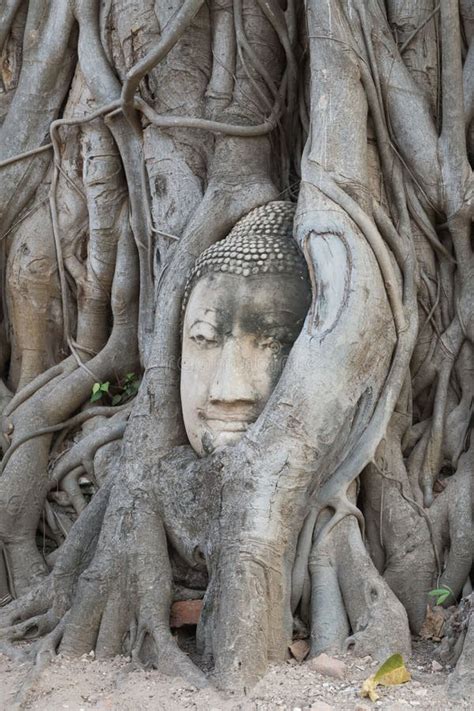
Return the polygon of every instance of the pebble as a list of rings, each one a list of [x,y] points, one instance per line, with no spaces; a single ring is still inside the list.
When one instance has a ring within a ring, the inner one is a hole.
[[[319,702],[315,702],[310,708],[310,711],[334,711],[334,707],[322,701],[317,701]]]
[[[443,666],[436,660],[433,660],[431,664],[432,671],[435,672],[439,672],[443,670]]]
[[[299,662],[303,662],[307,656],[310,650],[309,643],[305,640],[295,640],[289,647],[291,653],[295,659]]]
[[[308,662],[309,667],[315,671],[325,676],[329,676],[334,678],[343,679],[346,671],[346,666],[344,662],[333,657],[331,657],[324,653],[323,653],[313,658]]]

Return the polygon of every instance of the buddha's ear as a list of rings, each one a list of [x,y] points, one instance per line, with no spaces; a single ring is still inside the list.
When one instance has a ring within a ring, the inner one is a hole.
[[[298,210],[295,222],[296,238],[305,257],[311,281],[312,293],[312,305],[306,321],[306,328],[311,335],[322,339],[334,329],[348,301],[351,287],[353,261],[351,239],[358,230],[354,224],[343,211],[320,193],[316,202],[312,194],[310,202],[306,193],[315,191],[312,186],[302,187]],[[305,209],[305,204],[311,205],[310,209]]]
[[[320,233],[312,231],[307,234],[303,247],[310,271],[312,286],[312,304],[307,323],[308,329],[313,333],[317,332],[321,339],[334,328],[347,301],[351,274],[351,262],[349,248],[344,236],[331,232]]]

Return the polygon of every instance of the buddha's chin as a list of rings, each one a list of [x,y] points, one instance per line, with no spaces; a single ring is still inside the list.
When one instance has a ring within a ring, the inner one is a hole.
[[[244,429],[237,431],[224,431],[216,432],[214,436],[214,445],[215,449],[230,446],[236,444],[242,437],[245,431]]]
[[[201,443],[200,454],[203,455],[209,454],[219,449],[234,445],[241,439],[246,430],[246,426],[239,429],[220,429],[212,427],[206,430],[201,437]]]

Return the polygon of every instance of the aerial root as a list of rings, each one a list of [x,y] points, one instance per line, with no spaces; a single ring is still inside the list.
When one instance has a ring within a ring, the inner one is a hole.
[[[4,410],[3,417],[7,418],[12,416],[13,412],[21,405],[38,392],[42,388],[51,383],[56,379],[67,373],[68,369],[68,362],[65,361],[50,368],[42,373],[16,393]]]
[[[318,546],[342,520],[348,516],[354,516],[357,520],[363,534],[365,523],[363,515],[359,508],[349,500],[346,492],[341,492],[331,499],[324,503],[323,508],[329,508],[334,510],[334,514],[318,533],[314,542]]]
[[[52,487],[57,484],[65,477],[69,475],[76,468],[82,466],[91,475],[93,475],[93,460],[95,455],[99,448],[109,443],[122,437],[127,423],[128,413],[128,409],[124,412],[121,412],[118,420],[114,417],[104,424],[100,424],[98,429],[87,435],[71,448],[57,463],[52,474]]]
[[[80,411],[66,420],[62,422],[39,428],[24,435],[19,438],[12,443],[3,456],[0,466],[0,472],[5,470],[9,460],[15,451],[32,439],[45,435],[60,432],[65,429],[77,427],[93,417],[98,416],[112,416],[117,414],[122,411],[125,406],[123,405],[118,407],[106,406],[99,406]],[[125,405],[129,408],[129,402]]]

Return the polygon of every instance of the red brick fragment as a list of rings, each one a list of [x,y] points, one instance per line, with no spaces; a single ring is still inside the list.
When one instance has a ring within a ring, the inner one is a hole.
[[[172,604],[170,618],[170,628],[178,628],[187,625],[197,625],[203,604],[203,600],[186,600],[184,601],[177,601]]]

